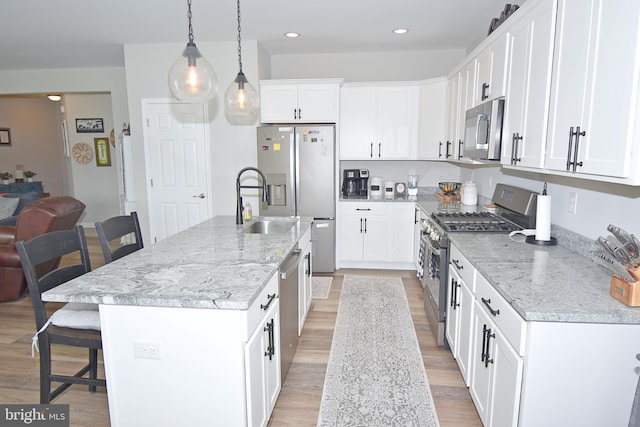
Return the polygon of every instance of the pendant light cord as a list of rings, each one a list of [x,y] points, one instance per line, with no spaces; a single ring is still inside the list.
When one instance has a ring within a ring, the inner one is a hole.
[[[238,55],[239,69],[240,73],[242,73],[242,69],[241,48],[241,27],[240,23],[241,19],[240,12],[240,0],[237,0],[237,16],[238,28],[237,26],[238,34],[237,38],[238,44]]]
[[[191,0],[187,0],[188,6],[188,32],[189,30],[188,39],[190,44],[193,44],[194,39],[193,32],[192,21]]]

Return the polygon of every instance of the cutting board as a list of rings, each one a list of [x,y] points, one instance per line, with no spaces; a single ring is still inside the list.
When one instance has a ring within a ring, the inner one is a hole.
[[[461,198],[460,194],[446,195],[444,193],[440,192],[435,192],[435,196],[441,200],[446,201],[459,201],[462,199]]]

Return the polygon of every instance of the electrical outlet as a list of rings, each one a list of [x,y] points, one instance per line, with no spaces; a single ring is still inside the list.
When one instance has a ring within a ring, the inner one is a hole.
[[[136,358],[161,359],[161,348],[160,344],[156,343],[152,343],[134,342],[134,355]]]
[[[576,214],[577,208],[577,193],[573,192],[569,192],[569,201],[568,212],[571,214]]]

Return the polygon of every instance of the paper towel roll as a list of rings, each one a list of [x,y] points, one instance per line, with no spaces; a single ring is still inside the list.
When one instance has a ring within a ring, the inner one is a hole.
[[[547,195],[538,195],[537,198],[536,227],[535,239],[541,241],[550,241],[551,213],[551,196]]]

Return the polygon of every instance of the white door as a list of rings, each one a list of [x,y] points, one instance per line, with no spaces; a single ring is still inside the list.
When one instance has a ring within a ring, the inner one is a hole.
[[[149,204],[150,227],[152,242],[158,241],[208,219],[212,213],[209,176],[209,150],[207,142],[206,113],[204,104],[184,103],[168,100],[143,100],[143,113],[145,156],[147,164],[147,184]]]

